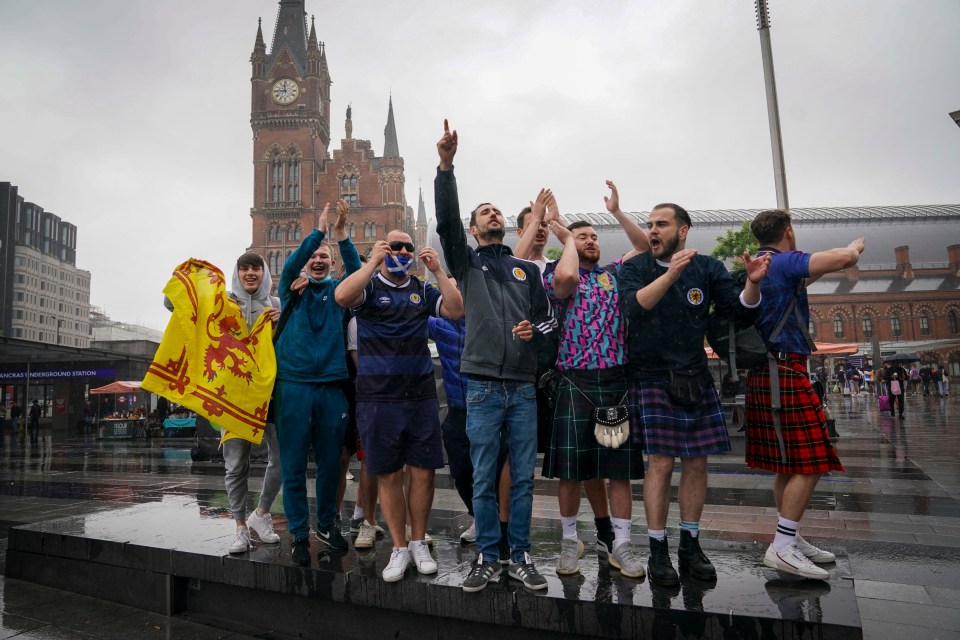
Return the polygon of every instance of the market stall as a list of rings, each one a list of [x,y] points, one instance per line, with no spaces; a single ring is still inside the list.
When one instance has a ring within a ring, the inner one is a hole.
[[[97,402],[97,408],[98,423],[97,437],[101,439],[118,439],[138,437],[144,437],[146,433],[146,422],[148,411],[139,381],[119,381],[89,391],[93,394],[103,396],[109,394],[113,396],[113,402],[108,411],[103,413],[104,402]]]

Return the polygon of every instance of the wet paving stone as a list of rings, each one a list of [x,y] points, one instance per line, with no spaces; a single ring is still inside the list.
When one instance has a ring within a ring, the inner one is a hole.
[[[459,545],[457,534],[470,523],[444,469],[437,476],[437,492],[430,525],[441,570],[437,577],[407,575],[399,592],[390,592],[379,578],[390,545],[381,541],[374,552],[334,556],[314,547],[310,572],[332,578],[309,580],[310,589],[331,594],[375,594],[384,602],[433,598],[440,588],[451,590],[436,606],[454,611],[507,600],[513,616],[537,616],[568,631],[578,626],[613,638],[629,630],[671,629],[694,636],[733,628],[719,618],[688,618],[694,611],[720,612],[729,593],[750,592],[747,610],[799,621],[808,616],[834,622],[833,602],[860,611],[866,637],[883,637],[894,628],[915,637],[947,637],[960,626],[960,599],[960,438],[960,407],[955,399],[907,398],[907,418],[901,421],[878,415],[873,399],[831,399],[842,436],[836,444],[847,473],[823,477],[801,526],[805,536],[823,546],[846,551],[827,585],[783,584],[781,575],[766,575],[758,562],[776,524],[770,477],[743,465],[743,438],[733,437],[734,452],[710,459],[710,484],[702,521],[704,545],[722,571],[716,586],[683,584],[677,594],[655,589],[648,582],[625,579],[598,563],[590,549],[594,526],[585,501],[580,518],[581,535],[588,547],[581,576],[559,578],[553,569],[560,536],[555,481],[536,478],[533,529],[535,559],[548,580],[547,593],[533,594],[506,577],[482,600],[464,600],[457,588],[477,550]],[[142,571],[174,568],[182,574],[275,590],[303,579],[303,570],[288,566],[290,550],[279,499],[273,509],[283,540],[279,545],[259,545],[249,555],[233,559],[224,552],[233,534],[220,463],[192,463],[188,457],[189,441],[102,441],[74,434],[42,433],[39,447],[20,442],[7,433],[0,437],[0,540],[15,525],[41,526],[46,550],[106,562],[126,562]],[[4,611],[11,630],[0,627],[0,638],[16,633],[87,633],[88,629],[69,625],[52,610],[42,615],[52,619],[23,621],[23,611]],[[645,530],[641,482],[633,486],[635,541],[642,544]],[[649,618],[622,615],[623,607],[671,613]],[[679,514],[674,501],[668,521],[668,534],[675,539]],[[252,465],[251,488],[258,489],[265,465]],[[356,483],[349,483],[344,510],[347,517],[356,493]],[[622,626],[610,624],[611,611],[621,611]],[[565,608],[564,603],[588,603],[587,608]],[[16,591],[7,590],[6,602],[13,605]],[[141,549],[168,549],[159,554]]]

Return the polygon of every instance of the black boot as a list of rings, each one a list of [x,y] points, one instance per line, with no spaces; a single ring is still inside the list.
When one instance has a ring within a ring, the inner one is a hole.
[[[716,580],[716,570],[701,549],[698,538],[694,538],[688,529],[680,529],[680,542],[678,550],[678,558],[680,568],[687,571],[695,578],[702,580]]]
[[[679,577],[670,560],[668,544],[666,539],[661,541],[650,537],[650,548],[651,552],[648,561],[648,574],[651,581],[657,584],[665,586],[674,586],[679,585]]]

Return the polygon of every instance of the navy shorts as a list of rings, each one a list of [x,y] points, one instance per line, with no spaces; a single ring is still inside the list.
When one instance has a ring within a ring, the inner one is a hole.
[[[357,424],[365,455],[367,473],[372,476],[384,475],[399,470],[405,465],[427,469],[438,469],[444,466],[442,435],[437,397],[413,401],[357,401]]]

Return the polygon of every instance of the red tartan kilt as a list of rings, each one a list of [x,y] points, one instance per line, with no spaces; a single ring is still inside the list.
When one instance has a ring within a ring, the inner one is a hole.
[[[780,363],[778,371],[781,397],[781,431],[787,455],[787,463],[782,461],[771,410],[770,381],[769,368],[765,365],[750,371],[746,398],[747,421],[747,439],[746,462],[749,467],[785,474],[814,474],[843,469],[836,451],[829,440],[824,413],[819,399],[812,387],[803,360],[798,359]]]

